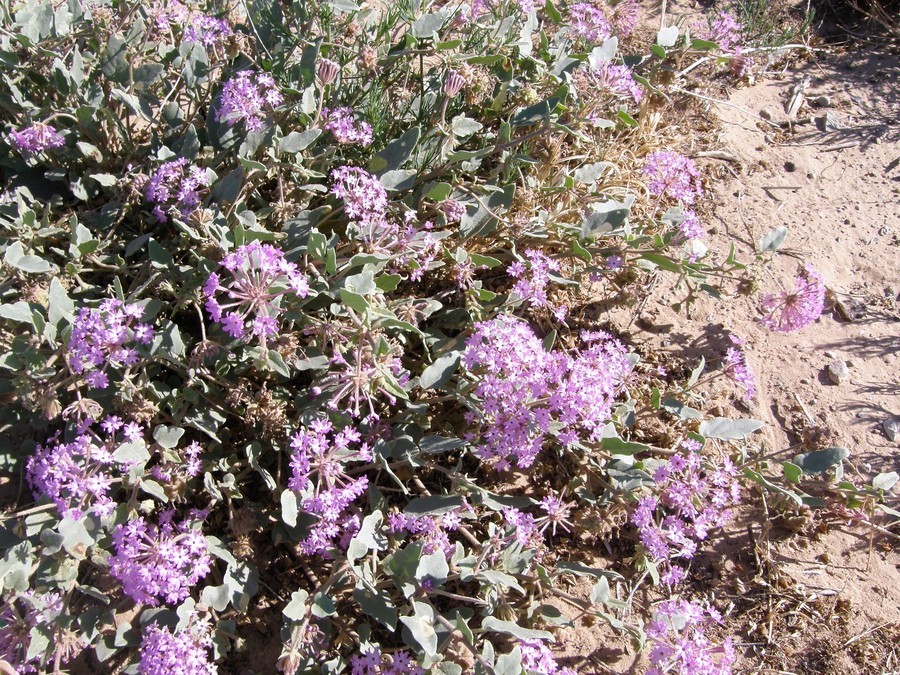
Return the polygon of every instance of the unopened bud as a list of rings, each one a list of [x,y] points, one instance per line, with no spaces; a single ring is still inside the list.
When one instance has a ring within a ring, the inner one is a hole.
[[[445,95],[451,98],[457,95],[462,88],[466,84],[466,80],[455,70],[450,70],[448,73],[444,83],[444,91]]]
[[[340,70],[339,64],[327,58],[323,58],[319,60],[317,68],[317,77],[323,85],[329,85],[335,80]]]

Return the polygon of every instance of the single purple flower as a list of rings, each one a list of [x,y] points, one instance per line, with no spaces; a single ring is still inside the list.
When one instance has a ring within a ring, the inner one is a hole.
[[[824,308],[826,289],[821,275],[810,265],[806,264],[800,271],[795,280],[795,288],[791,293],[785,292],[777,295],[767,294],[762,301],[763,310],[768,313],[762,320],[762,324],[773,331],[788,332],[799,330],[814,323],[821,315]]]

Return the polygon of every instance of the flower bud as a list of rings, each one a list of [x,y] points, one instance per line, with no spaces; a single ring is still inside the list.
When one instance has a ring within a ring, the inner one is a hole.
[[[327,58],[323,58],[319,60],[317,68],[317,76],[320,82],[324,85],[329,85],[335,80],[340,70],[339,64]]]
[[[457,95],[462,88],[466,84],[466,80],[455,70],[450,70],[448,73],[444,83],[444,92],[447,97],[451,98]]]

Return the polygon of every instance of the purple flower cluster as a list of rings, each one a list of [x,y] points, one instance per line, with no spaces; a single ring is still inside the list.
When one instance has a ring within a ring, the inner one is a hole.
[[[589,43],[599,44],[609,39],[612,34],[612,27],[604,12],[593,4],[588,2],[577,2],[569,10],[570,33],[573,37],[582,39]]]
[[[773,331],[788,332],[799,330],[814,323],[821,315],[824,308],[826,289],[821,275],[810,265],[806,264],[800,271],[795,280],[795,288],[792,293],[784,292],[777,295],[769,294],[764,297],[762,303],[763,310],[768,313],[762,320],[762,324]]]
[[[101,425],[104,437],[91,429],[92,421],[86,420],[77,425],[75,438],[69,442],[62,442],[59,433],[52,437],[43,445],[39,445],[34,455],[27,460],[26,475],[36,498],[46,497],[54,503],[61,516],[79,520],[89,511],[101,517],[111,514],[116,505],[110,496],[113,485],[118,477],[127,471],[133,462],[115,460],[114,453],[121,442],[141,442],[143,435],[141,427],[133,422],[123,425],[120,418],[111,415]],[[119,430],[123,431],[118,441],[115,432]]]
[[[153,466],[150,471],[151,475],[157,480],[166,483],[171,483],[177,480],[185,480],[198,476],[202,470],[202,461],[200,457],[202,446],[196,441],[179,450],[168,449],[163,452],[163,458],[160,464]]]
[[[473,409],[467,416],[469,422],[482,426],[481,434],[472,434],[470,438],[481,440],[474,449],[480,458],[504,471],[515,463],[520,468],[529,468],[551,432],[562,445],[571,445],[585,439],[597,440],[603,426],[610,418],[612,405],[632,367],[624,347],[604,333],[583,333],[586,346],[571,353],[547,351],[531,328],[512,316],[504,315],[487,322],[475,323],[475,332],[467,341],[462,363],[475,377]]]
[[[668,151],[653,151],[647,158],[642,172],[649,178],[648,189],[654,196],[665,196],[674,200],[679,200],[687,204],[692,204],[697,196],[702,194],[699,171],[691,159],[676,152]]]
[[[397,651],[392,654],[383,654],[378,646],[373,646],[357,655],[351,656],[351,675],[424,675],[425,671],[417,664],[408,651]]]
[[[518,280],[512,290],[513,295],[527,302],[534,307],[548,307],[547,288],[550,272],[558,272],[560,263],[551,259],[540,250],[528,249],[523,253],[529,262],[527,268],[522,261],[517,261],[511,264],[507,271],[510,276]]]
[[[377,177],[358,167],[343,166],[335,169],[331,172],[333,183],[331,190],[332,194],[344,201],[346,212],[349,218],[359,224],[361,229],[374,229],[386,219],[388,205],[387,192],[384,186]]]
[[[715,17],[708,21],[707,26],[703,26],[698,29],[698,35],[703,39],[715,43],[725,53],[734,52],[739,49],[742,38],[742,27],[736,18],[727,11],[720,11]]]
[[[721,623],[721,615],[712,607],[704,608],[698,604],[687,600],[668,600],[661,603],[656,609],[654,620],[647,625],[646,632],[651,644],[649,656],[652,667],[647,671],[647,675],[730,675],[736,656],[730,637],[720,646],[715,646],[705,634],[706,629],[713,623]]]
[[[9,142],[12,148],[21,153],[36,153],[44,150],[57,148],[64,145],[64,138],[52,127],[43,123],[37,123],[19,131],[11,131],[9,137]]]
[[[202,289],[207,299],[205,306],[213,321],[220,323],[226,333],[237,339],[245,338],[248,332],[262,341],[277,334],[279,329],[278,318],[283,311],[282,302],[286,295],[293,295],[304,299],[309,293],[308,279],[298,270],[297,265],[286,260],[282,251],[271,245],[253,241],[226,255],[222,262],[223,267],[230,273],[228,279],[215,272],[211,273]]]
[[[439,207],[444,214],[447,221],[447,223],[458,223],[466,215],[467,211],[466,205],[452,198],[449,198],[440,203]]]
[[[388,529],[390,533],[395,534],[407,533],[415,535],[417,539],[423,542],[423,552],[428,555],[438,551],[443,552],[449,561],[455,550],[455,546],[449,537],[449,532],[456,531],[461,523],[462,515],[462,508],[457,508],[437,516],[421,516],[393,513],[388,516]]]
[[[345,210],[351,221],[348,233],[360,242],[366,252],[393,256],[393,272],[407,267],[412,270],[410,278],[414,282],[421,278],[439,251],[438,241],[431,233],[434,224],[428,220],[417,227],[414,223],[415,213],[409,210],[402,222],[390,216],[388,209],[387,191],[377,177],[360,168],[348,166],[342,166],[332,171],[332,194],[344,200]]]
[[[621,0],[610,8],[610,21],[618,35],[626,37],[633,33],[637,26],[640,15],[640,8],[638,0]]]
[[[680,239],[687,241],[698,239],[704,239],[706,236],[706,232],[699,220],[696,214],[693,210],[684,210],[682,220],[677,224]]]
[[[87,382],[91,387],[102,389],[109,385],[108,369],[110,365],[133,366],[139,362],[139,355],[133,344],[137,343],[148,345],[152,342],[154,331],[151,325],[137,321],[144,316],[144,308],[137,304],[126,304],[116,299],[109,299],[102,302],[98,308],[81,308],[74,318],[69,345],[68,359],[70,367],[75,374],[84,374]]]
[[[190,625],[176,634],[166,628],[154,623],[147,626],[144,630],[140,650],[140,661],[138,672],[142,675],[170,675],[175,672],[184,675],[215,675],[218,671],[215,665],[209,661],[209,651],[212,646],[211,628],[208,621],[199,619],[195,615],[191,620]]]
[[[365,148],[371,145],[373,138],[371,125],[363,121],[357,122],[354,117],[354,113],[349,107],[339,107],[334,109],[324,108],[322,114],[325,121],[324,129],[331,132],[339,144],[357,144]]]
[[[187,597],[196,583],[210,572],[211,560],[204,535],[187,520],[175,526],[172,521],[175,512],[169,509],[159,516],[159,527],[140,516],[116,527],[112,536],[117,553],[109,560],[110,572],[122,585],[125,593],[136,602],[151,606],[158,606],[162,600],[167,603],[179,603]]]
[[[351,478],[346,472],[347,463],[372,461],[371,448],[362,442],[359,430],[348,426],[336,432],[330,420],[318,419],[292,437],[290,465],[292,473],[288,486],[300,495],[302,509],[318,518],[307,536],[299,545],[302,551],[309,555],[330,555],[330,550],[337,546],[344,551],[361,524],[358,513],[351,504],[364,494],[368,487],[368,477]]]
[[[36,593],[32,590],[26,590],[7,600],[0,612],[0,658],[15,669],[19,673],[38,673],[35,664],[40,662],[42,651],[29,658],[28,654],[34,628],[47,625],[63,611],[62,596],[56,592]]]
[[[608,60],[599,62],[596,66],[589,71],[589,83],[594,87],[608,91],[617,96],[630,96],[636,103],[640,101],[643,95],[643,91],[639,84],[634,80],[632,71],[627,65],[617,65]]]
[[[199,207],[201,200],[200,191],[210,184],[206,172],[202,168],[195,166],[188,167],[188,161],[184,157],[162,164],[149,180],[144,188],[145,198],[156,205],[152,211],[160,222],[166,222],[172,209],[177,209],[183,219],[187,218]]]
[[[224,84],[216,119],[220,122],[224,121],[229,126],[243,120],[247,131],[259,131],[262,127],[265,110],[277,108],[283,101],[283,96],[277,88],[274,80],[268,73],[254,73],[250,71],[241,71]]]
[[[209,48],[215,48],[224,44],[233,33],[231,25],[225,20],[209,15],[201,15],[192,19],[190,25],[184,30],[184,41],[189,42],[200,43]]]
[[[520,639],[519,645],[522,656],[522,666],[526,671],[540,675],[576,675],[576,671],[569,668],[560,668],[552,652],[543,641],[533,639]]]
[[[705,467],[700,454],[700,442],[686,439],[681,445],[687,452],[683,455],[674,455],[669,461],[654,472],[657,495],[641,498],[632,516],[632,522],[639,530],[640,540],[650,558],[665,569],[660,579],[667,585],[678,584],[686,575],[684,568],[673,564],[673,560],[690,560],[696,552],[698,543],[706,539],[711,529],[724,526],[732,517],[731,507],[738,503],[740,498],[740,486],[736,479],[737,469],[727,457],[718,468]]]
[[[744,389],[744,400],[749,401],[756,396],[756,385],[755,376],[746,361],[746,356],[741,348],[745,341],[733,335],[729,336],[733,346],[728,348],[723,365],[725,375]]]

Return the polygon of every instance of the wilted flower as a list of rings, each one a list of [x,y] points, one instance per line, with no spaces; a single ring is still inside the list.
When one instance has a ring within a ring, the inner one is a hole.
[[[800,271],[795,280],[795,290],[790,293],[786,292],[776,295],[769,294],[764,297],[762,304],[763,310],[769,314],[762,319],[762,324],[772,330],[782,332],[796,331],[814,323],[820,316],[824,308],[826,289],[821,276],[811,265],[806,264]]]
[[[201,204],[200,190],[208,185],[208,178],[205,170],[196,166],[189,166],[186,158],[178,158],[160,166],[147,183],[144,190],[147,201],[157,204],[152,211],[160,222],[167,222],[168,214],[172,209],[177,209],[184,220]]]
[[[610,21],[617,34],[627,38],[634,31],[637,26],[640,14],[640,7],[637,0],[620,0],[608,10],[611,12]]]
[[[205,306],[214,322],[220,323],[225,332],[237,339],[245,337],[247,332],[263,341],[276,335],[278,331],[278,317],[284,310],[282,303],[285,296],[291,294],[304,299],[309,293],[308,281],[295,264],[286,260],[282,251],[271,245],[254,241],[238,248],[223,259],[222,264],[230,274],[230,278],[225,279],[218,273],[212,272],[203,287],[207,300]]]
[[[259,131],[262,127],[263,117],[266,109],[274,109],[283,102],[283,96],[278,90],[274,80],[268,73],[254,73],[250,71],[241,71],[223,85],[219,108],[216,115],[217,121],[232,125],[243,120],[248,131]]]
[[[11,131],[9,137],[9,142],[13,149],[26,153],[36,153],[48,149],[58,148],[64,145],[64,138],[52,127],[43,123],[37,123],[19,131]]]
[[[207,547],[206,539],[200,530],[194,528],[189,520],[176,525],[171,522],[174,512],[170,510],[160,515],[159,526],[139,517],[117,526],[112,535],[116,553],[109,561],[110,573],[122,584],[124,592],[136,602],[155,607],[162,602],[179,603],[187,597],[200,579],[204,578],[210,570],[211,560]]]
[[[686,204],[692,204],[697,196],[702,195],[702,188],[700,183],[699,172],[691,159],[676,152],[668,151],[655,151],[649,154],[643,168],[644,174],[649,178],[648,189],[654,196],[666,196],[675,200],[680,200]]]

